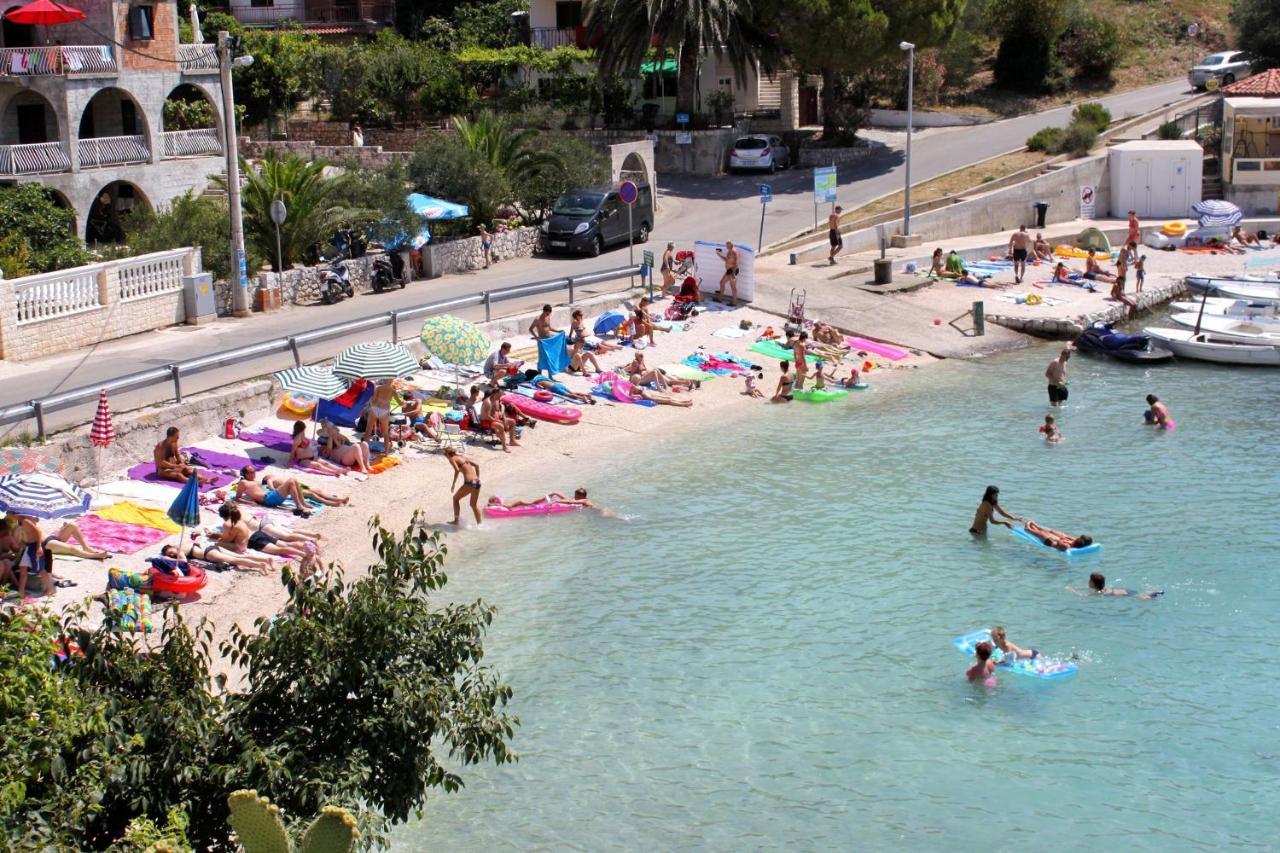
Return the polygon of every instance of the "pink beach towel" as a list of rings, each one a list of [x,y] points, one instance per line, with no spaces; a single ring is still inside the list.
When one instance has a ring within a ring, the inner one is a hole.
[[[78,520],[78,526],[91,547],[109,551],[116,554],[132,554],[166,539],[170,534],[155,528],[104,519],[90,513]]]

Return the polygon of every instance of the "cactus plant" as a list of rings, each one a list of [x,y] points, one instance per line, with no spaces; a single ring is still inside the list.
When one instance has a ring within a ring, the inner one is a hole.
[[[238,841],[246,853],[346,853],[354,850],[357,836],[355,818],[345,808],[326,806],[303,834],[300,844],[295,847],[286,828],[279,808],[253,790],[240,790],[231,794],[228,799],[231,814],[228,821],[236,833]]]

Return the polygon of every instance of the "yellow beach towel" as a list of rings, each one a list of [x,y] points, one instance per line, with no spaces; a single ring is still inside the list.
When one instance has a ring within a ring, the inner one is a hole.
[[[161,530],[167,533],[175,534],[180,532],[182,528],[171,520],[163,510],[151,507],[142,506],[129,501],[122,501],[104,508],[95,510],[95,514],[101,518],[113,521],[149,527]]]

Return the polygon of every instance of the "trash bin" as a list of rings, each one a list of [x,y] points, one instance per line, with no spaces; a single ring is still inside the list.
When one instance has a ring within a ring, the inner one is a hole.
[[[874,283],[878,285],[888,284],[892,283],[892,259],[883,258],[873,260],[874,268]]]
[[[1035,212],[1035,228],[1044,228],[1046,223],[1047,213],[1049,207],[1048,203],[1042,202],[1037,202],[1033,204]]]

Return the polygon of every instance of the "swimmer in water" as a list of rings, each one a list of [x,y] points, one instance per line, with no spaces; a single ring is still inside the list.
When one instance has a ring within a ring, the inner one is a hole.
[[[1032,520],[1025,520],[1025,530],[1038,538],[1044,544],[1061,551],[1065,551],[1072,548],[1082,548],[1093,544],[1092,537],[1085,535],[1073,536],[1064,532],[1043,527]]]
[[[998,514],[1011,521],[1023,521],[1022,517],[1012,515],[1006,512],[998,503],[999,490],[997,486],[992,485],[987,487],[981,502],[975,513],[969,532],[974,535],[986,535],[989,522],[999,524],[1013,529],[1013,525],[1008,522],[999,520],[994,516]]]
[[[976,644],[975,649],[976,663],[966,671],[966,676],[971,683],[982,683],[986,686],[994,686],[996,682],[994,675],[995,665],[991,658],[993,648],[991,643],[983,641]]]
[[[996,626],[991,629],[992,644],[1004,654],[1004,661],[1011,663],[1021,658],[1034,659],[1040,655],[1037,649],[1023,649],[1015,645],[1007,639],[1005,628],[1001,626]]]
[[[1149,426],[1155,426],[1168,430],[1174,428],[1174,424],[1165,405],[1154,395],[1148,394],[1146,400],[1149,407],[1144,414],[1145,423]]]
[[[1067,589],[1082,597],[1096,595],[1119,597],[1134,597],[1145,600],[1153,599],[1164,594],[1163,590],[1150,590],[1143,592],[1134,589],[1110,587],[1106,586],[1105,576],[1097,571],[1090,574],[1088,589],[1083,591],[1069,585]]]
[[[1056,425],[1056,421],[1054,415],[1046,415],[1044,423],[1039,431],[1043,434],[1046,442],[1051,443],[1057,443],[1063,440],[1063,437]]]

